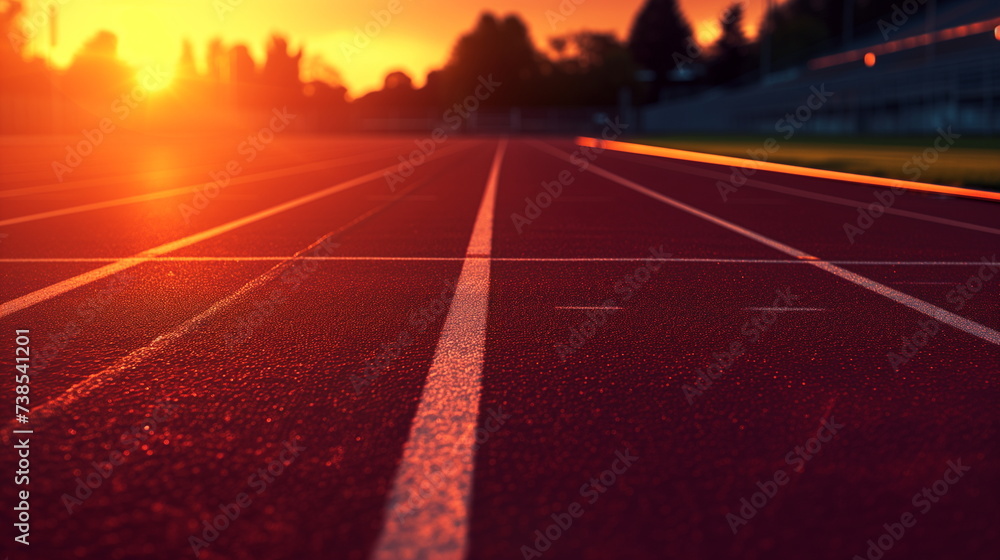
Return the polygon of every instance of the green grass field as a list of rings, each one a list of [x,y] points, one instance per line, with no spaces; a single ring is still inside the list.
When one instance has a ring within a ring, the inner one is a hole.
[[[933,146],[936,135],[921,137],[885,137],[869,138],[796,136],[786,141],[778,134],[778,149],[769,155],[768,161],[806,167],[953,186],[961,186],[1000,190],[1000,138],[960,137],[915,179],[912,171],[915,165],[903,166],[915,157],[919,160],[926,149]],[[737,157],[748,157],[748,150],[761,149],[768,136],[726,136],[692,135],[687,136],[653,137],[640,138],[633,141],[651,145]]]

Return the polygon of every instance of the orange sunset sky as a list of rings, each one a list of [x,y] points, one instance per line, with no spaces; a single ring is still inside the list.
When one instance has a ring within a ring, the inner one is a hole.
[[[226,44],[245,43],[260,62],[269,35],[280,32],[289,38],[293,48],[304,45],[304,78],[330,78],[321,68],[334,67],[353,96],[381,87],[384,76],[391,70],[404,70],[420,85],[428,71],[444,64],[457,37],[472,27],[481,11],[488,10],[501,14],[516,12],[527,22],[537,46],[545,47],[549,37],[585,29],[614,32],[623,39],[644,0],[575,0],[522,0],[499,0],[489,3],[450,0],[398,0],[401,8],[366,46],[347,56],[344,45],[353,43],[357,27],[363,28],[374,19],[370,12],[385,10],[391,0],[332,1],[326,0],[85,0],[24,0],[26,15],[40,21],[47,5],[58,5],[57,43],[50,55],[58,67],[67,65],[78,48],[99,30],[109,30],[119,37],[119,56],[135,68],[155,64],[169,70],[180,57],[182,39],[191,40],[200,65],[209,39],[219,36]],[[718,32],[717,17],[732,0],[681,0],[681,6],[703,44],[712,40]],[[766,0],[746,0],[748,35],[752,36]],[[31,53],[49,55],[49,32],[47,23],[31,43]],[[550,22],[546,12],[559,13],[561,3],[566,20]],[[372,23],[370,29],[381,27]]]

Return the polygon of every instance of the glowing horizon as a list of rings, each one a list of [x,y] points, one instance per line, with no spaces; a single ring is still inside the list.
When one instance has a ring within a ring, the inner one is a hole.
[[[217,37],[227,46],[245,44],[258,64],[263,61],[267,43],[273,34],[285,36],[293,52],[303,48],[302,79],[329,81],[336,74],[353,97],[381,88],[386,74],[399,69],[409,75],[417,87],[422,85],[428,72],[444,65],[457,38],[472,28],[483,10],[500,15],[518,14],[526,21],[538,50],[548,52],[548,38],[584,30],[612,32],[623,40],[644,0],[625,0],[625,5],[584,0],[579,6],[568,0],[538,3],[530,0],[507,0],[504,4],[484,6],[461,4],[447,0],[433,0],[419,5],[411,0],[364,1],[334,8],[314,5],[310,0],[290,0],[288,4],[302,4],[303,10],[279,10],[248,0],[178,0],[174,2],[126,0],[28,0],[24,15],[41,24],[30,42],[27,53],[49,59],[55,67],[66,68],[82,45],[102,29],[118,36],[118,58],[138,70],[152,64],[172,74],[180,58],[185,39],[192,44],[197,70],[205,72],[207,44]],[[704,45],[718,36],[718,17],[730,0],[681,0],[682,9],[691,23],[696,39]],[[763,1],[747,2],[747,34],[755,30]],[[48,17],[44,6],[57,5],[57,44],[51,49]],[[377,33],[364,45],[365,27]]]

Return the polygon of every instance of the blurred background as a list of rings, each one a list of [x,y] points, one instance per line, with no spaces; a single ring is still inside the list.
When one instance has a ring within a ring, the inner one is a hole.
[[[391,0],[355,2],[220,0],[141,1],[121,0],[0,0],[0,23],[7,39],[0,49],[0,134],[79,134],[109,120],[116,128],[157,135],[180,135],[244,129],[280,107],[297,115],[290,128],[299,133],[424,132],[445,125],[459,133],[594,134],[611,118],[626,124],[630,140],[742,157],[772,137],[782,144],[771,160],[886,176],[901,176],[900,160],[951,128],[962,140],[920,180],[997,188],[1000,184],[1000,3],[989,0],[625,0],[510,0],[495,6],[445,0]]]

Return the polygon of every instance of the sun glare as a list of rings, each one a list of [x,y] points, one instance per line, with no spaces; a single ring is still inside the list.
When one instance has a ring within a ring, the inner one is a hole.
[[[330,3],[315,4],[308,0],[290,0],[288,5],[300,8],[273,10],[268,3],[255,2],[184,0],[89,0],[85,2],[56,2],[56,41],[51,43],[49,13],[41,8],[50,2],[25,2],[27,16],[41,22],[27,52],[50,59],[57,68],[67,69],[82,46],[99,32],[108,30],[118,38],[117,55],[138,73],[150,65],[157,65],[169,72],[179,63],[183,40],[189,40],[194,48],[196,69],[204,73],[207,44],[219,38],[227,48],[239,44],[247,46],[258,64],[266,57],[264,50],[272,33],[286,35],[295,48],[303,44],[306,57],[321,56],[334,71],[321,73],[326,79],[346,85],[354,97],[380,88],[387,72],[402,68],[419,88],[427,72],[442,65],[448,59],[451,45],[438,39],[457,37],[478,14],[466,7],[452,11],[404,9],[390,23],[376,26],[369,8]],[[562,35],[585,29],[604,29],[612,26],[619,37],[626,37],[633,18],[610,4],[581,11],[571,20],[554,28],[543,13],[524,10],[534,4],[529,0],[512,0],[512,9],[524,12],[537,41],[544,46],[549,36]],[[690,15],[696,42],[705,48],[719,37],[720,0],[699,1]],[[752,37],[756,12],[751,12],[745,21],[745,31]],[[374,36],[363,33],[365,26],[378,31]]]
[[[716,40],[720,33],[718,22],[714,20],[704,20],[696,24],[694,33],[696,41],[703,46],[709,45]]]

